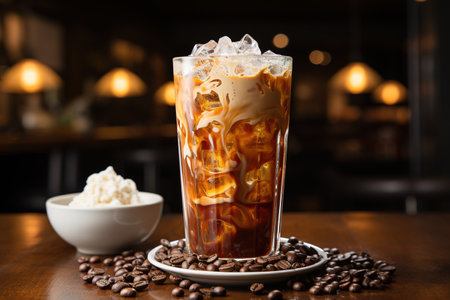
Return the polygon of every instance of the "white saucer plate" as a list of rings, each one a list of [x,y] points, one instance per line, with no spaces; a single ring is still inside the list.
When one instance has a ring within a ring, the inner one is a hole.
[[[313,248],[317,251],[321,259],[315,264],[307,266],[301,268],[278,271],[252,272],[227,272],[205,271],[185,269],[166,265],[156,261],[154,257],[156,253],[162,246],[156,247],[149,252],[148,259],[151,264],[164,271],[198,283],[217,285],[249,285],[255,282],[266,283],[273,283],[283,281],[297,275],[307,274],[322,267],[328,260],[327,253],[325,252],[319,247],[309,243],[304,242],[304,244]],[[287,242],[288,238],[281,238],[281,242]],[[177,241],[172,241],[171,244],[176,245]]]

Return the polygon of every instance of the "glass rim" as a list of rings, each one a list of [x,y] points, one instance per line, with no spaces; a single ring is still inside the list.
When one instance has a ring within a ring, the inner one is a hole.
[[[172,58],[173,61],[177,60],[188,59],[192,60],[199,59],[205,59],[226,58],[256,58],[260,57],[272,59],[283,59],[292,60],[294,59],[290,56],[284,55],[279,55],[249,54],[236,54],[232,55],[214,55],[196,56],[192,56],[188,55],[184,56],[177,56]]]

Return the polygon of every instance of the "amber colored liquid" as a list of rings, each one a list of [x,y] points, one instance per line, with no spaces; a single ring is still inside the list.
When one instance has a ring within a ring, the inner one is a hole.
[[[252,112],[254,117],[240,119],[235,116],[245,112],[246,106],[241,106],[239,111],[233,112],[232,100],[219,101],[217,97],[224,96],[223,90],[203,95],[195,92],[195,88],[206,83],[194,78],[175,78],[177,93],[177,120],[186,232],[189,249],[194,253],[208,255],[217,253],[220,257],[245,258],[267,255],[274,250],[279,219],[284,178],[285,150],[289,117],[290,75],[276,77],[260,72],[247,83],[260,89],[261,94],[254,98],[260,101],[269,101],[267,97],[275,104],[261,112]],[[200,120],[208,114],[213,116],[207,126],[199,128]],[[231,90],[225,94],[247,93],[252,86],[245,90]],[[232,78],[230,86],[236,86],[241,78]],[[209,82],[218,80],[212,77]],[[263,90],[258,84],[265,85]]]

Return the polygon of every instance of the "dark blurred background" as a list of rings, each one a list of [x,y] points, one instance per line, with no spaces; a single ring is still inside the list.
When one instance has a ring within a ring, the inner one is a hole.
[[[123,176],[134,179],[140,190],[161,193],[165,199],[165,212],[181,212],[181,203],[172,78],[172,57],[189,55],[193,45],[228,35],[234,42],[247,33],[257,40],[262,51],[271,50],[294,58],[291,114],[284,211],[363,210],[403,211],[411,213],[434,210],[450,210],[450,117],[449,62],[450,42],[447,0],[342,0],[297,1],[266,4],[262,1],[230,1],[212,4],[188,1],[138,1],[34,0],[24,1],[0,0],[0,161],[1,211],[44,211],[45,200],[52,195],[82,191],[87,176],[111,165]]]

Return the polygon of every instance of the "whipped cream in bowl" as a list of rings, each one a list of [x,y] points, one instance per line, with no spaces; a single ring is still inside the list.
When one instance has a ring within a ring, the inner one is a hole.
[[[158,224],[162,214],[163,204],[163,198],[157,194],[138,191],[135,182],[130,179],[126,179],[116,173],[111,166],[102,171],[91,175],[86,180],[86,185],[81,193],[60,195],[46,200],[46,206],[47,214],[50,222],[55,231],[63,240],[76,247],[79,252],[89,254],[111,254],[118,253],[125,249],[133,247],[143,242],[150,237]]]

